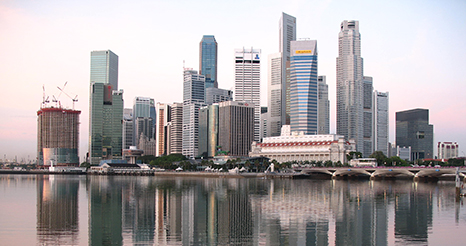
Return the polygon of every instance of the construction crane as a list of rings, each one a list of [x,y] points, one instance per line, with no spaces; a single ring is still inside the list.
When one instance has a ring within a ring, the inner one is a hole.
[[[66,88],[67,83],[66,81],[63,87],[64,88],[61,88],[57,86],[57,87],[61,92],[59,95],[60,96],[61,94],[62,93],[63,93],[71,99],[73,103],[73,106],[72,108],[74,111],[75,107],[75,102],[79,101],[78,100],[77,98],[78,96],[77,94],[74,98],[72,97],[64,91],[65,86]]]
[[[46,97],[45,94],[45,85],[43,85],[43,95],[42,108],[45,107],[46,103],[47,103],[51,102],[49,100],[49,96]]]

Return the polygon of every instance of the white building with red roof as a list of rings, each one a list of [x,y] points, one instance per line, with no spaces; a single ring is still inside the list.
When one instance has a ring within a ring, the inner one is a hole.
[[[253,142],[249,157],[266,157],[272,160],[274,159],[281,163],[283,162],[298,161],[328,161],[346,163],[346,154],[352,151],[356,151],[355,142],[354,140],[345,141],[344,136],[334,134],[306,135],[302,132],[290,132],[290,125],[284,125],[281,132],[281,136],[264,138],[262,143]]]

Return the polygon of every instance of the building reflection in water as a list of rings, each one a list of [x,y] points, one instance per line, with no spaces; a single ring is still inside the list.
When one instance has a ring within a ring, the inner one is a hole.
[[[67,176],[59,176],[37,175],[37,238],[38,244],[44,245],[49,244],[58,245],[73,244],[77,244],[79,239],[78,234],[78,198],[79,180],[75,179],[67,179]]]
[[[252,245],[376,245],[428,243],[428,230],[432,228],[434,196],[436,207],[452,207],[456,205],[443,198],[452,194],[435,192],[437,184],[390,181],[274,180],[246,179],[194,179],[142,177],[92,176],[88,180],[89,214],[89,245],[121,245],[125,244],[158,245],[227,245],[231,244]],[[62,226],[77,227],[77,221],[71,207],[77,210],[76,202],[71,198],[77,196],[77,184],[64,186],[71,191],[69,205],[40,205],[43,207],[50,206],[49,210],[59,210],[64,214],[61,219],[70,221],[63,225],[57,223],[53,227],[58,231]]]

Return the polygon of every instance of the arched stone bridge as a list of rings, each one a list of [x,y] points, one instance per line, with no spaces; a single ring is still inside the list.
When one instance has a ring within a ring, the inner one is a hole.
[[[293,169],[297,172],[301,172],[305,174],[325,174],[331,176],[332,178],[345,177],[366,177],[371,179],[384,178],[407,178],[412,177],[413,179],[422,178],[438,178],[444,176],[449,176],[453,177],[456,173],[456,167],[441,167],[437,168],[431,167],[343,167],[337,168],[327,167],[329,168],[321,167],[297,167]],[[466,174],[466,167],[460,167],[460,178],[465,180]]]

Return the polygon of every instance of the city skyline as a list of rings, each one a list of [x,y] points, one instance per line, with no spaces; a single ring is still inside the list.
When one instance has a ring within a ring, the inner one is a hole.
[[[430,109],[430,123],[434,125],[434,143],[446,141],[456,142],[460,145],[459,155],[464,156],[466,133],[462,124],[466,119],[466,101],[462,92],[465,85],[466,72],[459,68],[466,66],[462,58],[466,53],[461,43],[466,36],[464,25],[466,18],[462,14],[466,8],[466,3],[458,1],[442,3],[427,1],[374,3],[370,2],[347,3],[340,1],[316,2],[253,2],[249,5],[254,9],[267,8],[255,16],[257,28],[245,28],[249,22],[234,17],[245,15],[248,11],[240,8],[241,4],[214,3],[203,10],[197,3],[185,3],[182,7],[176,3],[138,1],[136,5],[123,2],[96,3],[96,8],[89,8],[87,3],[43,1],[39,3],[33,1],[11,2],[0,3],[0,30],[5,34],[0,40],[0,63],[1,83],[6,93],[1,99],[0,112],[4,118],[0,126],[0,158],[35,159],[37,135],[35,115],[42,101],[42,84],[50,96],[60,94],[55,88],[68,80],[67,93],[79,96],[74,109],[82,111],[81,119],[79,156],[81,160],[87,151],[88,136],[90,59],[89,52],[96,50],[113,50],[119,57],[118,89],[124,89],[124,105],[128,108],[135,96],[150,97],[161,103],[182,102],[182,68],[184,59],[187,67],[198,68],[199,42],[203,35],[214,35],[218,44],[218,74],[219,88],[232,90],[234,86],[234,65],[231,58],[236,47],[259,47],[264,57],[277,52],[279,19],[283,12],[295,17],[297,21],[297,39],[308,38],[319,41],[319,75],[326,75],[329,88],[331,134],[336,132],[336,58],[338,54],[338,34],[340,23],[344,20],[359,20],[361,39],[361,55],[364,59],[364,74],[374,77],[374,89],[390,93],[389,120],[390,143],[395,141],[395,112],[417,108]],[[261,106],[267,105],[267,59],[261,59]],[[72,102],[63,95],[59,99],[65,107],[71,108]],[[112,5],[105,14],[95,10],[104,6]],[[160,25],[170,15],[173,23]],[[217,20],[206,22],[206,13],[212,13],[209,20]],[[115,20],[114,15],[123,15],[122,20]],[[311,10],[316,14],[311,16],[307,13]],[[188,22],[194,28],[185,28]],[[160,39],[160,35],[172,37]],[[435,49],[441,47],[441,52]]]

